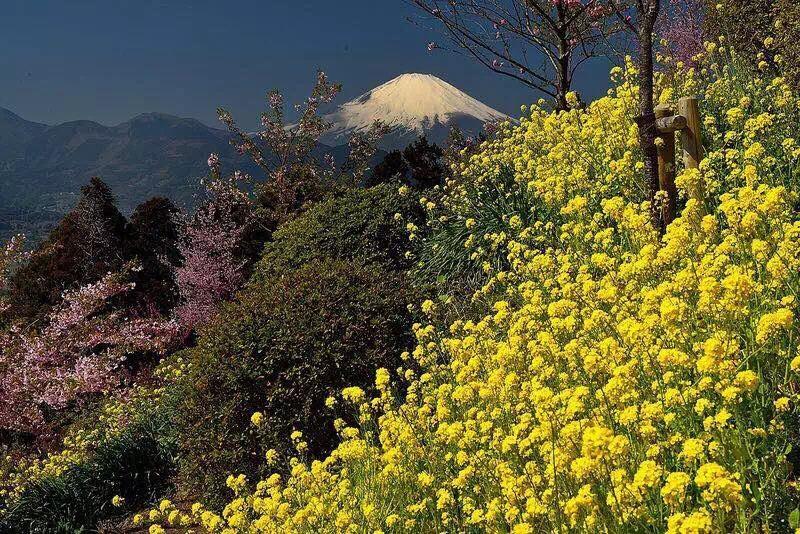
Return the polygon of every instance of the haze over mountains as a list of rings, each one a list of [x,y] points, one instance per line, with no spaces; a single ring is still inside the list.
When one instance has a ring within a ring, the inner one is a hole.
[[[123,212],[129,212],[139,203],[155,195],[167,196],[180,205],[191,207],[199,190],[199,178],[207,173],[206,159],[210,152],[219,152],[226,169],[252,170],[245,158],[238,156],[230,145],[228,131],[210,127],[196,120],[159,113],[144,113],[115,126],[107,126],[91,121],[74,121],[53,125],[32,122],[0,107],[0,237],[18,231],[37,233],[49,227],[74,205],[81,187],[92,176],[99,176],[112,187]],[[377,118],[385,122],[393,129],[380,145],[385,150],[402,148],[423,134],[439,144],[445,141],[451,127],[457,126],[467,133],[478,134],[486,122],[507,118],[503,114],[485,105],[435,76],[422,74],[404,74],[341,106],[325,117],[334,125],[323,138],[320,153],[331,152],[341,160],[347,151],[343,146],[352,134],[369,128]]]

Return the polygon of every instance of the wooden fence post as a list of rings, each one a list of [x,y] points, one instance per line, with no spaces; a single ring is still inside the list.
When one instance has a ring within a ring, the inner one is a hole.
[[[659,190],[666,192],[666,200],[661,207],[660,216],[660,228],[661,232],[674,220],[677,209],[677,189],[675,183],[676,172],[675,161],[675,132],[680,131],[684,165],[686,169],[698,169],[703,157],[703,151],[700,126],[699,103],[697,97],[684,97],[679,100],[677,114],[667,105],[658,105],[654,110],[657,134],[656,138],[658,166]],[[704,197],[702,182],[697,193],[701,202]]]
[[[674,220],[677,206],[677,191],[675,183],[675,131],[684,125],[682,118],[673,116],[673,112],[668,105],[658,105],[654,110],[659,131],[657,144],[658,162],[659,188],[666,193],[667,197],[661,209],[661,218],[664,228]]]
[[[697,97],[681,97],[678,103],[678,114],[686,118],[686,127],[681,130],[681,142],[683,153],[684,166],[688,169],[698,168],[703,158],[703,147],[702,145],[699,106],[699,102]]]
[[[686,127],[681,130],[681,144],[683,153],[684,169],[698,169],[700,164],[704,157],[704,152],[702,143],[701,126],[701,122],[699,108],[699,99],[696,97],[681,97],[678,103],[678,113],[686,118]],[[704,189],[704,185],[701,179],[698,185],[698,189],[696,193],[698,201],[704,206],[705,193]]]

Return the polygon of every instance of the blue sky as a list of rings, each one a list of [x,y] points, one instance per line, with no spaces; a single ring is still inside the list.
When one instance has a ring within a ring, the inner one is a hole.
[[[1,0],[0,5],[0,104],[28,119],[49,123],[86,119],[114,125],[142,112],[156,111],[197,118],[217,127],[215,107],[226,106],[244,126],[253,128],[263,107],[263,96],[271,87],[283,90],[289,103],[304,99],[313,83],[315,70],[321,68],[344,85],[340,103],[404,72],[432,73],[505,113],[516,114],[520,104],[533,102],[540,96],[511,80],[490,73],[465,57],[439,51],[430,54],[425,43],[442,39],[435,29],[408,22],[408,17],[419,18],[417,12],[403,0],[240,0],[236,2],[144,0]],[[583,70],[576,85],[589,100],[604,92],[608,86],[606,65],[597,64]]]

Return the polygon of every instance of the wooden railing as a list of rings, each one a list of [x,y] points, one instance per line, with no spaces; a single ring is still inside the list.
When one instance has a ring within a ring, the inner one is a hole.
[[[675,218],[677,201],[677,190],[675,184],[675,176],[676,172],[675,161],[676,152],[675,143],[675,133],[680,131],[683,162],[686,169],[698,168],[703,156],[703,151],[700,126],[699,102],[696,97],[683,97],[678,101],[677,112],[667,105],[660,105],[655,108],[656,124],[659,139],[663,142],[658,142],[658,161],[659,183],[660,189],[667,194],[667,199],[662,208],[662,220],[668,225]]]

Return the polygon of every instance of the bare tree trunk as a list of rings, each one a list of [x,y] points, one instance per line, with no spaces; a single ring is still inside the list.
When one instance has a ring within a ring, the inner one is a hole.
[[[561,37],[559,41],[558,51],[559,55],[557,63],[556,102],[556,108],[558,111],[570,109],[566,96],[571,89],[570,71],[571,63],[571,51],[568,43],[565,37]]]
[[[651,215],[654,225],[663,232],[665,223],[661,219],[660,211],[656,205],[655,198],[659,190],[658,165],[658,155],[655,141],[657,134],[654,110],[654,73],[653,50],[653,31],[659,7],[659,0],[649,0],[649,5],[641,15],[639,34],[640,51],[639,60],[639,109],[640,115],[637,119],[639,130],[640,145],[644,155],[645,172],[648,190],[648,198],[651,204]]]

